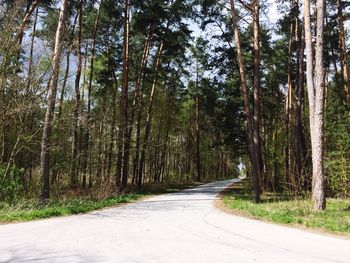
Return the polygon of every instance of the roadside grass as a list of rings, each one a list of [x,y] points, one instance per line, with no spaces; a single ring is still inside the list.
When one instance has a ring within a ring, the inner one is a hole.
[[[318,212],[312,210],[312,204],[310,199],[302,199],[290,198],[287,196],[276,193],[267,193],[262,196],[262,202],[259,204],[255,204],[252,199],[252,196],[244,185],[244,183],[232,188],[224,194],[224,204],[232,211],[241,215],[269,221],[282,224],[286,224],[321,230],[333,233],[350,235],[350,199],[327,199],[327,210]]]
[[[41,219],[59,216],[64,216],[82,213],[84,213],[103,208],[110,207],[120,204],[127,203],[141,198],[143,196],[139,194],[124,194],[126,195],[114,196],[100,200],[96,200],[85,198],[77,198],[59,201],[60,200],[51,200],[45,204],[37,200],[26,200],[19,201],[14,204],[0,203],[0,222],[4,223],[13,222],[20,222]]]
[[[85,213],[99,209],[111,207],[138,200],[145,197],[160,194],[177,192],[184,189],[199,185],[199,183],[193,182],[189,182],[181,184],[146,184],[139,190],[134,187],[129,187],[123,195],[114,195],[107,191],[100,196],[102,197],[92,197],[95,195],[91,193],[82,193],[78,190],[74,193],[67,192],[65,195],[59,197],[57,196],[44,203],[35,198],[26,199],[24,198],[16,200],[10,203],[0,201],[0,223],[21,222],[48,218],[52,217],[73,215],[76,214]],[[85,197],[81,197],[82,194]]]

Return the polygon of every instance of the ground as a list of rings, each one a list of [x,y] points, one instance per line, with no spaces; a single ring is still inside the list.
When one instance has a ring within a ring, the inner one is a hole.
[[[208,184],[176,193],[161,195],[145,200],[119,207],[107,209],[86,214],[30,222],[5,225],[0,226],[0,262],[163,262],[189,262],[193,263],[214,262],[285,262],[347,262],[350,257],[350,240],[319,234],[267,223],[228,214],[218,209],[214,205],[219,193],[237,180],[227,180]]]

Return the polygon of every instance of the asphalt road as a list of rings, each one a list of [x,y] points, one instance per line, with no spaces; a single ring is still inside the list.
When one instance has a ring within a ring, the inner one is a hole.
[[[135,262],[145,263],[152,262],[166,263],[173,262],[203,263],[208,262],[218,263],[269,262],[287,263],[294,262],[350,262],[350,241],[325,235],[317,234],[282,226],[270,224],[227,214],[215,208],[213,204],[219,192],[235,181],[234,180],[213,183],[176,193],[157,196],[146,200],[115,208],[98,211],[87,214],[24,223],[4,225],[0,226],[0,262],[46,262],[124,262],[128,263]]]

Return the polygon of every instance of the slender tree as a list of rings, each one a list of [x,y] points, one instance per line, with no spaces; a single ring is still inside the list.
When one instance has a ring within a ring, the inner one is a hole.
[[[240,35],[237,24],[237,16],[236,11],[233,0],[230,0],[231,12],[232,25],[234,33],[234,38],[235,42],[240,75],[242,92],[244,105],[244,112],[246,119],[246,129],[248,140],[248,149],[252,171],[252,177],[254,192],[254,199],[256,203],[260,202],[260,175],[258,163],[259,162],[256,148],[257,144],[254,140],[253,126],[252,119],[249,102],[248,93],[248,89],[246,76],[245,69],[245,64],[243,54],[241,47]]]
[[[48,104],[46,112],[45,119],[43,126],[43,132],[41,148],[40,172],[42,180],[42,191],[41,195],[42,199],[49,199],[49,181],[50,159],[50,147],[51,137],[52,123],[55,107],[57,88],[61,56],[63,41],[63,37],[65,28],[64,25],[66,17],[68,6],[68,0],[62,0],[61,5],[59,19],[57,28],[56,32],[54,53],[53,56],[53,76],[50,84],[48,96]]]
[[[121,93],[120,106],[119,124],[118,141],[118,147],[117,168],[116,166],[117,172],[116,182],[119,193],[126,187],[127,183],[128,171],[128,167],[127,158],[124,158],[125,154],[125,151],[129,151],[129,149],[125,149],[125,142],[128,135],[127,131],[128,109],[128,96],[129,74],[129,4],[130,6],[129,0],[124,0],[124,25],[123,58],[122,89]]]
[[[75,82],[75,96],[76,98],[74,112],[74,118],[72,130],[72,145],[71,168],[71,186],[76,187],[78,183],[77,172],[77,165],[78,143],[78,126],[80,106],[80,81],[82,69],[82,65],[81,42],[82,35],[83,15],[83,0],[80,0],[78,6],[78,31],[76,43],[77,55],[77,70]]]

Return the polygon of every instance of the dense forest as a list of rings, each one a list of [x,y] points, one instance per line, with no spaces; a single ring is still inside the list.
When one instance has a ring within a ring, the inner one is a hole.
[[[43,200],[75,190],[78,194],[95,191],[122,193],[132,185],[138,188],[150,183],[178,183],[192,181],[208,181],[243,175],[251,178],[252,196],[259,203],[261,193],[270,191],[281,192],[291,195],[312,197],[315,209],[321,210],[326,208],[326,197],[350,197],[350,105],[349,52],[346,27],[349,16],[349,3],[341,0],[290,1],[200,0],[0,0],[0,200],[13,200],[20,196],[39,197]],[[277,14],[271,11],[277,5]]]

